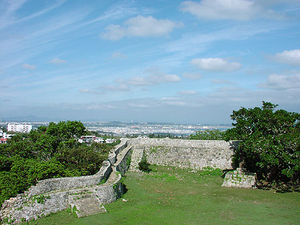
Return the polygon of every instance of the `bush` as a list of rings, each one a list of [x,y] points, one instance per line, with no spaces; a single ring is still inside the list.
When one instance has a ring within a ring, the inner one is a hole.
[[[146,156],[144,153],[141,161],[138,165],[139,165],[139,170],[141,170],[141,171],[149,173],[151,170],[149,167],[150,165],[147,161]]]

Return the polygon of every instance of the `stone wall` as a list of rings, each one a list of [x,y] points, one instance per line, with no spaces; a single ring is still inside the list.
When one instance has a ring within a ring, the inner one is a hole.
[[[115,164],[117,154],[124,149],[127,145],[127,140],[123,139],[120,144],[116,146],[114,150],[110,152],[108,160],[104,161],[101,168],[96,174],[88,176],[72,177],[58,178],[54,178],[42,180],[38,182],[35,186],[30,187],[26,194],[30,197],[35,195],[39,195],[47,192],[54,191],[60,191],[72,189],[85,187],[95,185],[99,183],[103,180],[107,180],[109,176],[112,171],[111,164]]]
[[[256,186],[256,174],[243,171],[242,170],[241,168],[237,168],[236,170],[227,172],[225,176],[224,181],[222,185],[222,187],[226,187],[245,188],[255,188]]]
[[[5,201],[2,206],[0,213],[0,219],[4,224],[9,223],[17,223],[30,220],[66,209],[72,205],[76,205],[81,199],[88,198],[87,201],[96,200],[95,202],[102,204],[110,203],[118,198],[124,193],[125,189],[121,181],[122,175],[129,169],[128,160],[131,155],[132,146],[127,146],[127,139],[123,139],[119,145],[109,154],[109,159],[104,162],[99,172],[92,176],[72,177],[41,180],[37,185],[33,186],[27,191],[14,198]],[[76,211],[77,215],[84,215],[86,214]],[[101,185],[101,181],[107,181]],[[96,207],[100,207],[98,203]]]
[[[205,167],[210,167],[224,169],[232,169],[232,157],[234,149],[238,143],[237,141],[232,141],[228,142],[220,140],[191,140],[173,139],[165,138],[161,139],[143,138],[130,139],[127,145],[132,145],[133,147],[131,170],[135,170],[144,153],[149,164],[154,164],[166,166],[174,166],[182,168],[189,168],[199,170]]]

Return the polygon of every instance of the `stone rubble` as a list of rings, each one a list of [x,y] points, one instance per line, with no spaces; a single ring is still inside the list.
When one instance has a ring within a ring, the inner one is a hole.
[[[256,174],[254,173],[248,173],[241,170],[243,169],[240,168],[238,168],[234,171],[230,171],[226,173],[222,187],[226,187],[245,188],[255,188],[256,186]]]

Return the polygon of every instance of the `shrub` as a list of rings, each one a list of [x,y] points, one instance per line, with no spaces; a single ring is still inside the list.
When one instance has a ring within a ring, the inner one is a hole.
[[[139,164],[139,170],[141,170],[141,171],[149,173],[151,170],[149,167],[150,165],[147,161],[146,156],[144,153],[141,161]]]

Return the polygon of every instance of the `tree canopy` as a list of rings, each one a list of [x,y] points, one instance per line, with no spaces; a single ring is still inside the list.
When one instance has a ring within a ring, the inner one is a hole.
[[[263,102],[262,107],[248,108],[250,109],[242,108],[230,115],[234,122],[233,124],[234,128],[230,129],[226,132],[227,139],[234,139],[241,140],[239,146],[234,155],[234,161],[235,165],[241,164],[249,171],[256,172],[259,179],[265,181],[269,184],[274,183],[279,186],[283,184],[291,186],[300,184],[300,113],[288,112],[285,110],[275,110],[277,105],[267,102]]]
[[[77,138],[87,133],[83,123],[76,121],[63,121],[58,123],[49,122],[49,126],[44,126],[40,127],[36,130],[32,130],[29,134],[17,134],[7,141],[9,143],[0,145],[0,206],[4,200],[16,195],[24,191],[39,180],[44,179],[57,177],[90,175],[96,173],[100,168],[102,163],[107,157],[108,153],[115,144],[99,144],[93,143],[92,145],[82,144],[77,141]]]

